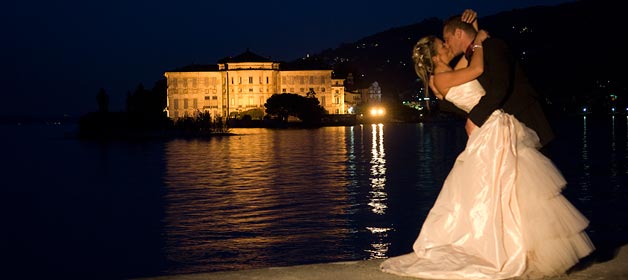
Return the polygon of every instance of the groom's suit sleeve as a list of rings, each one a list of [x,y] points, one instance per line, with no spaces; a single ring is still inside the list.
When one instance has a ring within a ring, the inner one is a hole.
[[[483,42],[484,60],[484,72],[478,79],[480,83],[486,91],[485,95],[480,99],[478,103],[469,113],[468,117],[472,122],[478,126],[482,126],[489,116],[497,109],[501,107],[512,91],[513,78],[512,77],[512,57],[505,42],[501,40],[493,38],[489,38]]]

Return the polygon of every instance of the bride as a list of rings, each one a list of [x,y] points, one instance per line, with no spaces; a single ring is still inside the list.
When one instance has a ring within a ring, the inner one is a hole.
[[[458,157],[445,181],[441,191],[427,217],[413,246],[413,252],[384,260],[380,266],[383,271],[399,275],[433,279],[503,279],[516,277],[537,278],[563,274],[583,257],[593,251],[594,247],[584,230],[588,225],[588,220],[560,193],[566,182],[552,162],[536,149],[540,146],[537,134],[514,117],[500,110],[495,110],[485,123],[471,132],[465,149]],[[431,35],[419,40],[412,51],[417,74],[424,81],[426,93],[431,86],[438,98],[447,100],[468,113],[486,92],[476,79],[484,71],[482,42],[489,36],[485,31],[480,30],[475,38],[471,62],[468,67],[452,69],[448,64],[453,58],[452,52],[442,40]],[[465,60],[457,65],[467,65]]]

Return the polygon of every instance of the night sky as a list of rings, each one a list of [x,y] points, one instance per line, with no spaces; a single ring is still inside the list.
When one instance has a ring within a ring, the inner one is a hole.
[[[404,0],[372,1],[331,1],[325,0],[308,2],[282,1],[188,1],[126,1],[113,0],[103,1],[35,1],[23,0],[4,3],[0,19],[2,26],[0,89],[3,107],[0,116],[78,116],[97,109],[95,97],[101,87],[110,95],[112,111],[123,111],[126,93],[132,91],[141,83],[149,90],[156,81],[162,78],[165,71],[190,64],[214,64],[221,58],[238,55],[247,49],[277,61],[288,61],[347,43],[393,28],[417,23],[428,17],[445,18],[469,8],[476,9],[480,17],[514,9],[540,5],[555,5],[572,1],[565,0],[459,1],[410,1]]]

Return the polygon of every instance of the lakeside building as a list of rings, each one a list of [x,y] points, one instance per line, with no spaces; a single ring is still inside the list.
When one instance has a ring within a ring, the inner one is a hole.
[[[273,94],[284,93],[292,93],[304,96],[313,94],[319,101],[321,106],[327,110],[329,114],[345,114],[345,98],[344,79],[334,78],[331,67],[312,61],[306,58],[290,63],[281,64],[247,50],[238,56],[221,59],[216,65],[191,65],[165,72],[167,83],[167,106],[165,110],[168,117],[175,119],[187,116],[194,116],[201,112],[209,112],[212,117],[237,117],[240,113],[255,109],[265,110],[264,104]]]

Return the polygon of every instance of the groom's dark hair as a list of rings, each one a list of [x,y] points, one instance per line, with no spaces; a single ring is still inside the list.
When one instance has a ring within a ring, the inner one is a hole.
[[[457,15],[449,18],[445,21],[443,25],[444,27],[444,31],[448,33],[453,33],[455,29],[460,29],[464,32],[471,35],[476,36],[474,35],[478,33],[477,32],[471,23],[464,22],[462,21],[462,17],[461,15]]]

